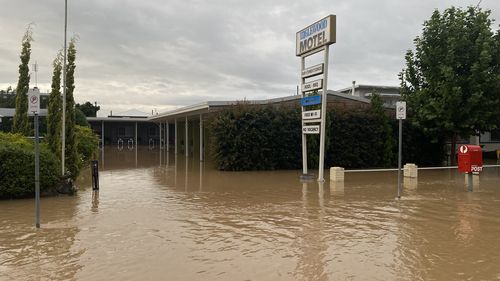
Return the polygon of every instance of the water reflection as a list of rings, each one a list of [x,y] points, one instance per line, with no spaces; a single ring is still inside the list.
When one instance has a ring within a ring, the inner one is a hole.
[[[419,280],[498,279],[500,258],[500,224],[497,218],[500,211],[500,178],[496,169],[486,169],[480,177],[480,189],[471,193],[465,192],[463,175],[453,171],[422,171],[418,181],[404,180],[403,200],[395,201],[397,180],[395,172],[346,174],[345,182],[299,182],[300,171],[223,172],[213,169],[212,164],[162,151],[137,148],[137,152],[105,150],[105,161],[101,160],[100,191],[93,193],[90,187],[90,171],[84,172],[78,183],[81,188],[76,197],[44,198],[42,204],[42,232],[36,232],[33,226],[32,200],[0,201],[0,279],[36,279],[36,273],[46,279],[117,280],[342,280]],[[37,239],[38,246],[32,244],[32,239]]]

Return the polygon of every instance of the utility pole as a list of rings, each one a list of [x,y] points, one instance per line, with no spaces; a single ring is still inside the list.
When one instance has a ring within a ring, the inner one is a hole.
[[[64,38],[63,71],[63,97],[62,120],[62,149],[61,158],[62,174],[64,177],[65,171],[65,143],[66,135],[65,137],[66,129],[66,123],[65,125],[66,113],[66,70],[67,48],[67,0],[65,0],[65,4],[64,25]]]

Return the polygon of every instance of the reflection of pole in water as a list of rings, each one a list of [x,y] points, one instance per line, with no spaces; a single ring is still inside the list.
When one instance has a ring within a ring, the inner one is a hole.
[[[177,187],[177,175],[178,161],[178,157],[177,153],[174,154],[175,158],[174,171],[174,186]]]
[[[295,279],[314,280],[328,280],[328,276],[325,270],[325,263],[324,259],[329,247],[325,242],[325,238],[323,234],[323,220],[325,215],[324,206],[324,187],[323,182],[318,182],[318,198],[319,200],[318,205],[314,205],[314,201],[308,202],[307,198],[308,194],[307,190],[308,186],[308,182],[302,182],[302,196],[304,212],[301,213],[303,217],[302,219],[309,222],[303,225],[295,236],[301,238],[295,240],[297,244],[294,248],[300,249],[297,265],[294,275]]]
[[[99,201],[99,191],[97,190],[93,191],[92,192],[92,205],[91,210],[92,212],[96,212],[98,211]]]
[[[188,189],[188,157],[186,157],[185,162],[185,190],[187,193]]]
[[[203,162],[200,162],[199,165],[199,192],[202,192],[203,188]]]

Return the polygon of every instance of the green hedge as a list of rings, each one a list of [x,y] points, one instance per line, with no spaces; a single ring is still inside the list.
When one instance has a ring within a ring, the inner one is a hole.
[[[76,132],[77,148],[80,158],[82,162],[80,166],[81,166],[87,163],[91,160],[96,159],[98,155],[98,151],[99,139],[97,135],[88,127],[76,125]]]
[[[302,168],[301,131],[301,108],[284,106],[276,107],[265,107],[246,104],[241,104],[220,112],[210,121],[209,128],[212,136],[211,149],[217,168],[221,170],[261,170],[284,169],[298,169]],[[357,110],[345,111],[329,109],[327,113],[327,137],[325,145],[325,167],[340,166],[348,168],[388,167],[397,165],[397,122],[380,109],[373,108],[369,110]],[[444,156],[443,149],[443,142],[433,142],[406,122],[403,147],[404,159],[403,163],[410,162],[420,165],[433,165],[440,164]],[[318,167],[319,135],[308,135],[307,139],[308,143],[308,166],[313,169]]]
[[[0,199],[34,197],[34,150],[32,140],[27,139],[21,135],[4,133],[0,133]],[[60,181],[60,163],[46,145],[41,144],[40,147],[40,189],[42,193],[53,193]]]

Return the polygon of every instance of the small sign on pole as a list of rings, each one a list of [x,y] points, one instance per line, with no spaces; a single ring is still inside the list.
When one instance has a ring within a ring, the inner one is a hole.
[[[402,101],[398,101],[397,103],[396,101],[396,119],[401,120],[405,120],[406,118],[406,102]]]
[[[301,100],[301,105],[303,106],[307,106],[319,104],[321,103],[321,96],[319,95],[313,95],[315,96],[311,96],[303,97]]]
[[[28,99],[28,113],[30,116],[34,116],[36,114],[40,115],[40,94],[38,89],[36,88],[32,89],[34,90],[29,90],[27,95]]]
[[[319,134],[320,132],[320,126],[318,125],[311,125],[307,126],[303,126],[302,128],[303,134]]]
[[[321,118],[321,110],[309,110],[311,111],[306,111],[302,112],[302,119],[305,120],[313,119],[317,119]]]
[[[305,92],[317,90],[322,88],[323,86],[323,79],[319,79],[317,80],[316,80],[302,84],[302,92]]]

